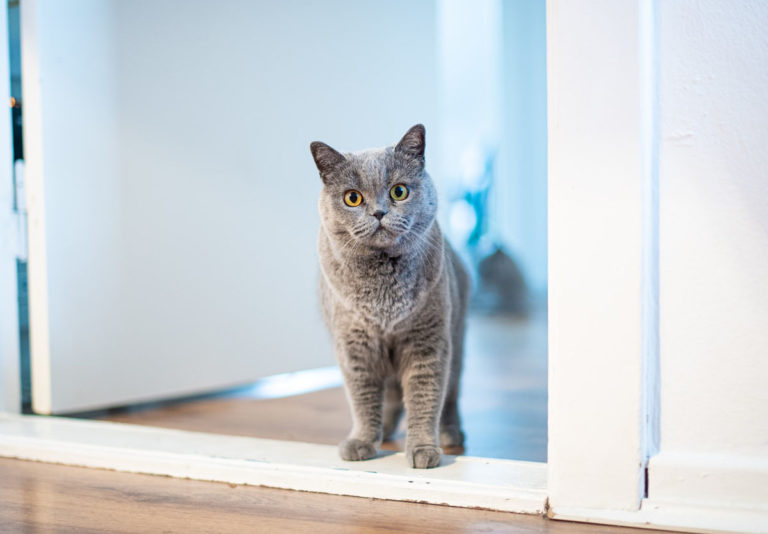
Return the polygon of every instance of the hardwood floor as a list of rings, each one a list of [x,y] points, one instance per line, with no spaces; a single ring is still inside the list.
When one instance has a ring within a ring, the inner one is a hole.
[[[467,440],[465,454],[475,456],[537,461],[546,461],[547,395],[547,334],[545,314],[539,313],[529,320],[472,316],[469,322],[464,370],[462,380],[461,408]],[[149,409],[129,409],[100,414],[99,418],[129,423],[197,431],[329,444],[335,444],[345,437],[350,427],[349,411],[344,393],[340,387],[306,394],[281,398],[259,399],[236,393],[230,395],[182,402],[173,402]],[[384,445],[388,450],[402,447],[402,431],[397,441]],[[446,451],[455,454],[462,451]]]
[[[345,533],[368,534],[394,532],[436,534],[495,532],[523,534],[554,533],[634,534],[641,530],[554,521],[535,516],[336,496],[122,473],[14,460],[0,459],[0,533],[222,533]]]
[[[411,503],[385,501],[168,478],[12,460],[0,459],[0,533],[199,533],[352,533],[365,534],[398,532],[436,534],[491,532],[518,533],[633,534],[641,530],[547,520],[543,517]],[[463,385],[462,406],[469,455],[546,461],[546,321],[539,318],[529,322],[475,316],[470,322]],[[101,414],[100,418],[138,424],[227,434],[334,444],[348,432],[349,414],[342,389],[334,388],[292,397],[261,399],[235,394],[184,402],[166,403],[152,409],[125,409]]]

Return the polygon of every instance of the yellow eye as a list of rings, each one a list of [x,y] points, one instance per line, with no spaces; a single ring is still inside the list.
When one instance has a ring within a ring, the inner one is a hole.
[[[363,199],[361,193],[355,190],[350,190],[345,193],[344,197],[344,201],[348,206],[353,207],[357,207],[362,203]]]
[[[390,189],[390,194],[391,198],[397,201],[401,201],[407,198],[409,193],[407,187],[403,184],[397,184]]]

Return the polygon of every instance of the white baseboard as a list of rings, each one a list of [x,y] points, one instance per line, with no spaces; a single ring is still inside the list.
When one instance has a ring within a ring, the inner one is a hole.
[[[0,415],[0,456],[45,462],[194,479],[392,500],[411,501],[532,514],[544,513],[546,497],[547,465],[541,463],[466,457],[446,456],[441,467],[428,470],[408,469],[403,453],[391,453],[365,462],[345,462],[340,460],[334,446],[199,433],[97,421],[87,421],[50,417],[5,415]]]
[[[644,499],[639,511],[619,511],[562,507],[554,506],[548,512],[549,517],[555,519],[663,530],[697,533],[724,533],[759,534],[768,533],[768,512],[756,510],[719,508],[712,506],[695,506],[661,502],[651,499]]]
[[[558,507],[555,502],[549,512],[551,518],[690,532],[768,533],[768,458],[744,456],[679,453],[663,452],[650,459],[648,469],[649,490],[638,511],[615,511],[569,508]]]
[[[768,455],[763,457],[742,455],[677,453],[671,452],[662,452],[649,460],[649,497],[659,501],[683,505],[706,506],[729,509],[746,509],[768,513]]]

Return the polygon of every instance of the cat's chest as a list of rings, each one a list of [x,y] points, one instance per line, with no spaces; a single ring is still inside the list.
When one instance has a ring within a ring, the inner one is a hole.
[[[353,312],[385,328],[390,327],[407,316],[420,305],[427,290],[427,281],[417,266],[400,259],[384,259],[351,266],[337,271],[339,275],[336,281],[337,289],[347,307]]]

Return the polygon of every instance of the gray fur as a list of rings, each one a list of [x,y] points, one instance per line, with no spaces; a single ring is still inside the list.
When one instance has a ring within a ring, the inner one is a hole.
[[[464,440],[457,406],[469,281],[461,262],[443,237],[436,220],[437,194],[432,181],[424,168],[424,127],[416,124],[396,146],[343,154],[320,142],[311,143],[311,150],[324,185],[319,201],[321,224],[318,243],[321,269],[319,288],[323,315],[334,340],[335,350],[344,378],[353,418],[353,429],[339,447],[343,460],[364,460],[375,456],[382,440],[391,437],[405,408],[407,428],[406,455],[410,467],[423,468],[438,466],[442,452],[438,445],[460,447]],[[360,206],[348,207],[343,200],[345,192],[353,189],[362,193],[364,200]],[[410,192],[403,201],[392,201],[389,191],[395,184],[405,184]]]

